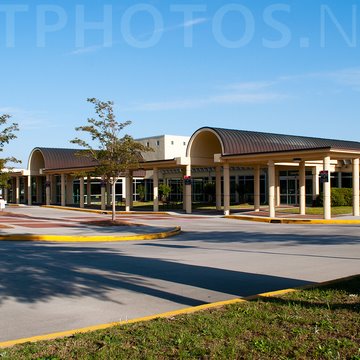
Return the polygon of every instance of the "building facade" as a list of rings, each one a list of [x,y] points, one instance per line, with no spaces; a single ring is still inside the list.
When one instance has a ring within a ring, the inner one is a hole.
[[[132,202],[140,199],[139,190],[140,184],[145,190],[145,201],[153,201],[155,211],[159,209],[159,184],[165,183],[171,186],[170,201],[182,202],[187,213],[192,213],[192,203],[214,201],[218,210],[222,209],[226,215],[230,212],[230,204],[248,203],[254,205],[255,211],[259,211],[261,204],[268,204],[271,217],[275,216],[275,208],[280,205],[299,205],[301,214],[305,214],[306,206],[313,204],[320,193],[324,193],[324,218],[331,218],[331,206],[330,201],[331,187],[348,187],[353,189],[353,215],[359,216],[359,171],[360,143],[356,142],[215,128],[204,127],[198,130],[190,137],[165,135],[138,139],[143,145],[151,147],[155,151],[144,154],[144,159],[139,170],[121,179],[117,184],[116,195],[117,202],[125,204],[126,210],[131,210]],[[89,175],[96,165],[89,160],[75,156],[76,150],[69,149],[35,148],[30,155],[27,169],[13,172],[7,188],[2,191],[8,202],[32,204],[42,204],[77,205],[81,207],[97,203],[104,209],[111,201],[110,187],[100,178],[93,178]]]

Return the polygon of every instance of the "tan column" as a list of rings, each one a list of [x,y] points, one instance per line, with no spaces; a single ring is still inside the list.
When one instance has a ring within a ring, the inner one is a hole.
[[[80,197],[79,204],[80,208],[84,208],[84,181],[84,177],[80,177],[80,189],[79,193]]]
[[[342,174],[341,170],[339,170],[338,175],[338,188],[342,188]]]
[[[16,181],[15,198],[15,203],[18,204],[20,203],[20,177],[18,176],[16,177]]]
[[[226,216],[230,215],[230,168],[229,164],[225,163],[223,167],[224,188],[224,215]]]
[[[38,176],[36,178],[35,176],[36,182],[36,202],[39,204],[43,203],[42,202],[42,178]]]
[[[73,204],[74,200],[73,199],[73,178],[71,175],[67,175],[66,178],[66,204],[68,205]]]
[[[185,187],[185,195],[186,206],[185,206],[187,215],[192,213],[192,186],[191,184],[189,185],[184,185]],[[190,165],[186,165],[186,176],[190,176],[191,178],[191,165],[189,164]]]
[[[112,200],[111,194],[111,190],[112,186],[111,186],[110,182],[107,182],[106,187],[106,202],[107,206],[110,206],[111,204],[111,198]]]
[[[276,207],[280,206],[280,173],[278,169],[276,169],[275,174],[275,182],[276,186],[275,189],[275,205]]]
[[[52,204],[56,204],[57,202],[57,179],[56,175],[50,175],[50,184],[51,202]]]
[[[313,167],[312,172],[312,179],[313,191],[312,195],[313,197],[313,201],[315,201],[319,195],[320,194],[319,177],[318,169],[317,167]]]
[[[238,204],[240,203],[240,195],[239,191],[236,191],[237,189],[235,188],[235,203]],[[235,186],[238,186],[239,184],[239,178],[240,178],[237,174],[235,177]]]
[[[131,209],[131,201],[130,197],[131,195],[131,191],[132,181],[130,175],[127,175],[125,178],[125,190],[126,188],[125,197],[125,211],[129,212]]]
[[[4,188],[4,199],[7,203],[9,199],[8,198],[8,189],[6,185]]]
[[[12,197],[11,202],[15,204],[16,202],[16,177],[12,177],[14,178],[11,178],[10,182],[10,186],[12,190]]]
[[[216,210],[220,211],[221,209],[222,202],[221,199],[222,194],[221,193],[221,166],[216,166]]]
[[[359,210],[360,205],[359,200],[360,202],[359,195],[359,158],[355,158],[357,159],[353,159],[352,165],[353,190],[353,216],[360,216],[360,208]]]
[[[260,166],[258,165],[254,167],[254,210],[257,212],[261,211],[260,210]]]
[[[46,198],[46,205],[50,205],[51,201],[51,188],[50,175],[46,175],[46,182],[45,186]]]
[[[323,198],[324,214],[324,219],[331,219],[331,194],[330,173],[330,156],[326,156],[323,160],[323,164],[325,172],[326,171],[328,171],[329,176],[328,177],[328,181],[323,183],[323,192],[324,200]]]
[[[159,169],[155,168],[153,170],[153,210],[154,212],[158,212],[159,210],[159,181],[158,170]]]
[[[61,174],[61,187],[60,185],[61,191],[61,206],[66,206],[66,193],[65,178],[65,174]]]
[[[27,186],[28,192],[27,190],[28,200],[28,205],[31,206],[32,204],[32,191],[31,184],[32,178],[31,180],[31,176],[30,174],[27,178]]]
[[[105,210],[106,208],[106,184],[104,178],[101,178],[101,210]]]
[[[87,176],[87,188],[86,192],[87,196],[87,205],[91,205],[91,176]]]
[[[299,179],[300,195],[300,199],[299,203],[300,207],[300,215],[305,215],[306,213],[306,172],[305,161],[301,161],[299,165]]]
[[[130,193],[130,207],[132,210],[133,206],[133,201],[134,185],[134,180],[131,172],[130,174],[130,185],[129,189]]]
[[[272,218],[276,216],[275,209],[275,168],[274,161],[269,161],[268,164],[268,179],[269,183],[268,185],[269,189],[268,193],[269,211],[269,216]]]

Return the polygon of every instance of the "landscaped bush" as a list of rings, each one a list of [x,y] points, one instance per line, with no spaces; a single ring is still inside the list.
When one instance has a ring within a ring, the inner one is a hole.
[[[331,205],[332,207],[339,206],[352,206],[353,196],[353,192],[351,188],[332,188],[331,191]],[[323,206],[323,193],[317,197],[316,201],[315,206]]]

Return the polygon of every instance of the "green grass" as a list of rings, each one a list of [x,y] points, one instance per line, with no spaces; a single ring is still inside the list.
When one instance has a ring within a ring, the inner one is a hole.
[[[5,360],[30,359],[167,359],[334,359],[360,360],[360,275],[358,277],[330,286],[305,290],[273,298],[266,298],[168,319],[160,319],[148,322],[114,327],[109,329],[46,342],[30,343],[0,350],[0,358]]]
[[[353,208],[349,206],[340,206],[338,207],[332,207],[331,212],[332,210],[332,215],[345,215],[352,214]],[[307,207],[306,210],[306,214],[311,215],[323,215],[323,207]],[[293,208],[281,209],[280,212],[284,212],[294,214],[299,214],[299,210],[298,206]]]

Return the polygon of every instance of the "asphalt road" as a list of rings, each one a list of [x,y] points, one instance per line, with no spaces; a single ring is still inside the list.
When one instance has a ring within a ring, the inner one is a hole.
[[[206,303],[251,295],[258,293],[327,280],[360,273],[360,226],[263,224],[224,219],[214,216],[158,218],[152,221],[150,216],[135,217],[138,222],[161,226],[181,225],[185,233],[171,239],[125,243],[94,243],[72,244],[50,243],[0,242],[0,341],[10,340],[134,318]],[[59,211],[47,209],[46,213],[49,218],[59,217]],[[72,216],[71,211],[63,215]],[[73,213],[77,217],[82,215]]]

